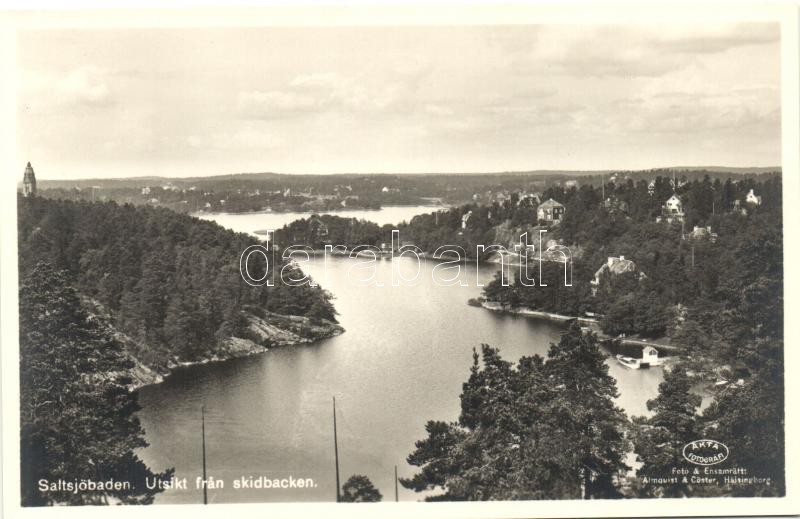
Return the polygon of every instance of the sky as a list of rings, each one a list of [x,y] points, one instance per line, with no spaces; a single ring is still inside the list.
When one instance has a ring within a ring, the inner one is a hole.
[[[33,164],[39,178],[54,179],[156,175],[193,176],[247,172],[312,173],[384,172],[388,173],[517,171],[543,169],[640,169],[668,166],[780,166],[780,30],[778,24],[705,25],[556,25],[405,27],[294,27],[23,31],[18,40],[17,114],[18,158]]]

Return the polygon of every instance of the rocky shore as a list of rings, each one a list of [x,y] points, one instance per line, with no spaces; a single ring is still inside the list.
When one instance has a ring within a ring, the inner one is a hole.
[[[221,361],[263,353],[273,348],[298,346],[338,335],[344,332],[344,328],[337,324],[324,319],[315,321],[303,316],[286,315],[263,311],[259,311],[247,314],[248,325],[246,337],[230,337],[208,348],[203,356],[190,360],[185,360],[173,355],[164,362],[156,352],[116,329],[111,323],[111,318],[102,306],[94,300],[84,298],[83,303],[94,317],[110,328],[116,340],[121,343],[126,354],[132,363],[132,368],[122,373],[109,373],[108,377],[130,377],[129,390],[134,391],[145,386],[162,382],[175,368]]]

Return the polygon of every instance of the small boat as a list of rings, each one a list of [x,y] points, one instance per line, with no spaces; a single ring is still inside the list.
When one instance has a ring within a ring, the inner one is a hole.
[[[618,354],[615,357],[619,363],[626,367],[630,369],[639,369],[640,367],[641,359],[638,359]]]

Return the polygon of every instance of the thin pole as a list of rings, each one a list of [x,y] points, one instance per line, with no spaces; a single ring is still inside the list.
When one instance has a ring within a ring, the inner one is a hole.
[[[604,204],[605,200],[604,179],[604,174],[601,174],[602,195],[602,201]]]
[[[202,433],[202,458],[203,480],[203,505],[207,504],[207,484],[206,461],[205,429],[204,414],[204,406],[201,407]]]
[[[335,397],[333,397],[333,416],[334,438],[335,467],[336,481],[336,502],[340,502],[341,498],[340,493],[340,481],[339,468],[338,445],[337,431],[336,420],[336,414]]]
[[[398,482],[397,469],[397,465],[395,465],[394,468],[394,474],[395,482],[394,480],[395,486],[395,501],[397,502],[399,501],[398,496]]]

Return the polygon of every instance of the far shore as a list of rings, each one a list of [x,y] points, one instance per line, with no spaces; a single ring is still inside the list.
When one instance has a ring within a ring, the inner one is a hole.
[[[684,348],[677,345],[667,344],[641,339],[622,337],[616,337],[610,336],[602,332],[599,327],[599,320],[595,318],[570,316],[566,315],[548,312],[538,311],[523,307],[513,308],[501,303],[486,301],[481,301],[481,307],[495,312],[506,313],[560,322],[564,322],[575,320],[580,323],[587,325],[597,334],[598,338],[605,340],[618,340],[622,345],[641,346],[651,346],[655,348],[672,354],[684,352]]]
[[[309,215],[318,214],[335,214],[340,212],[353,211],[376,212],[387,208],[402,207],[428,207],[446,209],[452,206],[442,203],[414,203],[410,204],[394,204],[384,205],[378,208],[343,207],[334,209],[312,210],[264,210],[252,211],[230,212],[217,212],[195,211],[188,214],[191,216],[197,217],[204,216],[227,215],[251,215],[266,214],[305,214]]]

